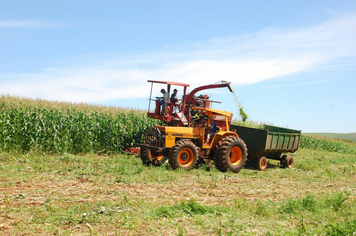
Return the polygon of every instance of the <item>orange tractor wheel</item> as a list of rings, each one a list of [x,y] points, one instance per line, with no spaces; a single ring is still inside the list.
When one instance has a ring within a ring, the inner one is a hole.
[[[195,167],[198,161],[198,151],[196,145],[189,140],[183,139],[184,140],[179,140],[171,150],[171,153],[169,158],[169,162],[172,168],[175,169],[179,168],[184,169],[191,169]]]
[[[159,166],[168,158],[161,153],[153,150],[149,148],[141,148],[141,158],[142,162],[146,165],[150,165]]]
[[[229,136],[224,138],[218,143],[217,148],[215,152],[215,164],[218,169],[223,172],[230,170],[235,173],[237,173],[244,167],[247,157],[247,149],[245,144],[240,138],[233,136]]]

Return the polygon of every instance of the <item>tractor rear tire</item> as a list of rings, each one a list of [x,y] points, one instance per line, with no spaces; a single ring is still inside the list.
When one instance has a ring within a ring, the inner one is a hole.
[[[267,168],[268,164],[267,158],[263,156],[263,157],[258,158],[257,163],[256,161],[256,166],[258,170],[264,171]]]
[[[183,169],[187,170],[195,168],[197,164],[198,160],[198,150],[195,144],[190,141],[190,140],[186,139],[182,139],[182,140],[177,141],[175,145],[172,148],[170,154],[169,160],[170,166],[174,169],[180,168]]]
[[[293,164],[293,157],[291,156],[284,155],[283,157],[282,155],[281,164],[283,168],[292,168]]]
[[[141,154],[140,152],[141,159],[143,163],[144,164],[148,166],[152,164],[154,166],[159,166],[163,163],[164,163],[167,158],[166,156],[165,156],[161,153],[159,153],[149,148],[141,147]]]
[[[246,145],[243,140],[237,137],[233,136],[229,136],[222,139],[218,144],[215,153],[215,157],[214,161],[217,168],[218,169],[223,172],[230,170],[235,173],[237,173],[244,167],[247,157],[247,150]]]

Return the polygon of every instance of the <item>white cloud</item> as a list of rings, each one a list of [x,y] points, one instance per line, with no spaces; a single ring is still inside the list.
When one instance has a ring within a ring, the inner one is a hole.
[[[307,28],[293,29],[265,29],[259,32],[226,38],[216,38],[202,43],[189,46],[189,51],[178,46],[164,52],[139,54],[109,55],[104,61],[102,55],[99,56],[100,60],[92,66],[71,66],[67,68],[49,68],[39,73],[27,75],[6,75],[7,82],[1,82],[0,93],[42,98],[56,100],[78,102],[101,102],[109,100],[146,97],[149,90],[148,80],[164,80],[185,82],[195,86],[226,80],[238,85],[251,84],[311,69],[315,67],[338,59],[356,56],[356,15],[350,15],[340,18],[334,19],[319,25]],[[9,23],[0,22],[0,27],[15,26],[17,22]],[[26,23],[17,23],[25,27]],[[35,22],[27,24],[35,26]]]

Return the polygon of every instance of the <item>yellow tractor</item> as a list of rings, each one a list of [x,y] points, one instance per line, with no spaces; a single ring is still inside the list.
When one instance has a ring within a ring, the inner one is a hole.
[[[236,173],[242,169],[247,159],[247,150],[246,145],[236,132],[230,130],[230,125],[233,113],[209,108],[213,101],[209,100],[207,96],[195,97],[195,93],[205,89],[227,87],[232,91],[229,83],[222,81],[221,83],[203,86],[195,89],[187,95],[185,90],[189,85],[175,82],[159,81],[147,81],[152,83],[166,84],[168,93],[170,92],[171,86],[183,86],[184,90],[180,104],[170,104],[168,101],[162,109],[161,102],[155,101],[156,106],[155,111],[148,111],[148,117],[162,120],[165,124],[148,128],[144,134],[144,142],[140,145],[141,149],[140,154],[142,160],[144,164],[157,166],[169,159],[170,166],[174,169],[180,168],[185,169],[191,169],[195,167],[199,161],[204,161],[213,160],[216,166],[220,171],[225,172],[229,170]],[[214,127],[215,133],[209,130]],[[155,100],[150,97],[150,102]]]

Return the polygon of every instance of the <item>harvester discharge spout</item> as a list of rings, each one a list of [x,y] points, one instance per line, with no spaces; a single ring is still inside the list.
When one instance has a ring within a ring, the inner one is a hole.
[[[221,88],[226,87],[230,90],[229,91],[233,93],[234,92],[230,84],[232,83],[225,81],[219,81],[218,83],[202,86],[198,87],[193,90],[187,95],[187,99],[186,100],[188,104],[189,104],[196,93],[202,90],[217,88]]]
[[[235,93],[234,92],[233,88],[232,88],[230,83],[228,83],[225,81],[228,85],[228,88],[231,93]]]

